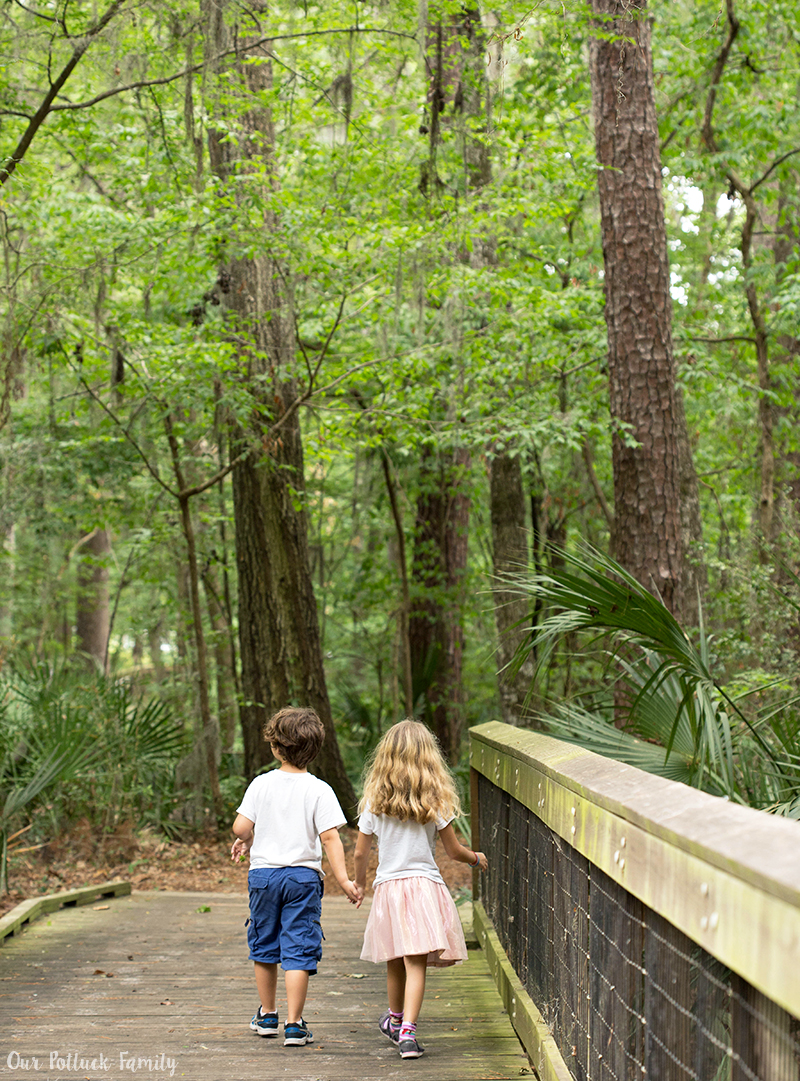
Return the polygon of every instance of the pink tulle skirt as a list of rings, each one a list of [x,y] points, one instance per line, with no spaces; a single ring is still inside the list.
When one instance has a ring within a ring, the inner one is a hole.
[[[385,881],[376,887],[366,927],[361,959],[379,963],[406,955],[428,954],[427,962],[428,966],[447,966],[459,963],[467,958],[467,950],[460,920],[454,903],[445,885],[422,875]]]

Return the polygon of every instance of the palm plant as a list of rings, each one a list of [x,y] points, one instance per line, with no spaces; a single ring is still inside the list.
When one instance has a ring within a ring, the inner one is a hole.
[[[46,817],[53,832],[67,830],[76,819],[84,818],[110,833],[120,821],[163,826],[168,822],[176,761],[186,752],[187,735],[163,701],[138,696],[128,682],[88,674],[65,663],[28,662],[18,657],[15,666],[3,670],[0,691],[0,892],[7,891],[9,843],[28,828],[18,829],[23,820],[33,815],[39,832]]]
[[[538,679],[558,641],[590,638],[590,642],[604,654],[614,675],[589,702],[580,699],[557,703],[537,716],[558,737],[635,766],[741,802],[794,814],[800,813],[800,760],[794,751],[799,725],[794,709],[796,696],[762,711],[744,709],[749,690],[729,691],[712,669],[708,638],[701,624],[696,645],[665,606],[613,560],[587,547],[578,555],[563,552],[564,568],[514,582],[518,591],[535,596],[547,614],[518,649],[514,663],[520,664],[535,649]]]
[[[68,711],[60,710],[37,717],[37,725],[20,725],[11,718],[8,700],[5,700],[0,713],[0,894],[8,892],[8,865],[9,843],[25,830],[11,831],[22,813],[28,811],[59,783],[71,778],[95,756],[95,748]]]

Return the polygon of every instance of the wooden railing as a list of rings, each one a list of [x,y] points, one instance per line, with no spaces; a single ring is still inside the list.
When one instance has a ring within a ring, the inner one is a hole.
[[[531,731],[491,722],[471,730],[473,844],[488,853],[489,871],[475,880],[474,924],[515,1027],[542,1079],[553,1081],[800,1081],[800,824],[727,802]]]

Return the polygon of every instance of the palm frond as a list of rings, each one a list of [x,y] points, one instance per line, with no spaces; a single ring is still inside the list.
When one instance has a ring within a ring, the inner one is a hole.
[[[728,692],[712,671],[708,636],[701,618],[697,646],[662,602],[609,557],[584,544],[578,554],[563,551],[564,569],[507,582],[504,587],[535,596],[546,615],[518,650],[514,665],[519,669],[533,647],[537,655],[536,681],[557,645],[570,635],[596,649],[597,641],[616,667],[617,679],[624,687],[624,707],[599,712],[585,709],[581,703],[562,702],[538,717],[560,736],[655,773],[681,780],[737,801],[746,801],[757,788],[774,802],[778,794],[800,786],[800,778],[786,778],[785,754],[796,741],[798,727],[790,723],[775,747],[776,710],[752,720],[740,707],[741,696]],[[742,751],[744,735],[761,762],[761,777],[747,765],[754,754]],[[780,777],[785,784],[769,781],[770,776]]]

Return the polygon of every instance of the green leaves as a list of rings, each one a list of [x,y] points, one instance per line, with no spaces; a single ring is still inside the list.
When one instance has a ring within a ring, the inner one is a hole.
[[[545,575],[509,580],[507,586],[530,595],[547,613],[519,649],[516,660],[520,665],[532,649],[537,653],[537,672],[542,673],[556,644],[589,634],[591,643],[609,657],[610,682],[586,696],[600,701],[594,709],[587,709],[579,701],[558,703],[539,717],[558,736],[636,766],[741,802],[770,807],[791,794],[792,801],[800,796],[800,768],[785,753],[798,730],[795,695],[780,705],[749,718],[744,711],[741,687],[734,694],[713,676],[708,642],[701,626],[697,647],[664,605],[611,559],[584,546],[581,554],[561,553],[565,568]],[[757,760],[765,774],[760,781],[753,770]]]

